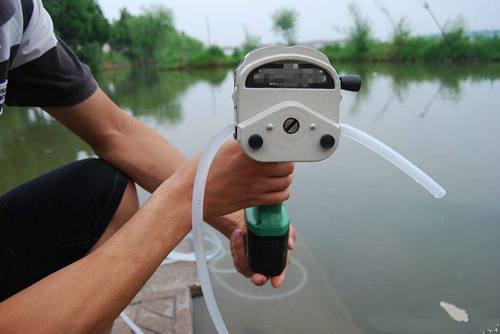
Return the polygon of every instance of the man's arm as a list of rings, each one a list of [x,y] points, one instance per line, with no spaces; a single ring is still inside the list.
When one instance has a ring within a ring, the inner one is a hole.
[[[193,182],[198,162],[196,158],[181,164],[177,161],[172,162],[162,151],[174,150],[169,144],[151,130],[115,107],[111,108],[102,92],[98,91],[91,99],[71,108],[52,109],[51,113],[92,145],[99,154],[134,176],[145,187],[155,191],[143,207],[117,232],[101,246],[82,259],[50,275],[0,304],[0,333],[95,333],[109,327],[117,315],[125,308],[166,256],[191,229],[191,203]],[[273,204],[286,200],[289,195],[290,175],[293,168],[291,164],[260,164],[250,159],[242,152],[237,143],[230,143],[223,146],[211,172],[212,194],[207,194],[210,204],[209,215],[223,215],[245,207],[248,203]],[[256,274],[257,280],[251,279],[257,284],[262,284],[266,277]],[[163,177],[169,177],[159,186],[155,184]],[[157,149],[142,149],[141,144]],[[139,165],[149,162],[149,169]],[[154,168],[157,173],[149,173]]]
[[[51,115],[90,145],[98,156],[118,167],[143,188],[150,192],[154,192],[159,185],[177,170],[186,159],[180,152],[155,131],[153,131],[146,125],[133,117],[126,114],[98,88],[93,95],[81,103],[74,106],[67,107],[45,108]]]
[[[169,180],[162,184],[132,219],[105,243],[87,256],[76,262],[54,273],[10,298],[0,304],[0,333],[38,333],[42,334],[93,333],[101,332],[109,327],[118,315],[128,304],[157,268],[165,257],[187,233],[191,228],[191,194],[196,162],[191,160],[185,168],[181,167]]]
[[[178,168],[187,159],[159,134],[140,121],[122,111],[99,87],[96,92],[83,102],[71,107],[45,108],[49,113],[78,136],[91,145],[97,155],[120,169],[146,190],[152,192]],[[262,164],[247,157],[236,141],[229,141],[216,158],[212,169],[209,176],[206,197],[205,218],[210,220],[218,216],[223,216],[242,208],[256,205],[281,203],[288,198],[286,190],[292,181],[293,163]],[[240,179],[235,179],[227,174],[229,170],[232,175],[239,175]],[[240,201],[236,206],[235,197]]]
[[[152,192],[178,168],[186,159],[182,154],[159,134],[138,120],[122,111],[99,87],[94,94],[80,104],[68,107],[45,108],[50,114],[89,144],[100,157],[123,171],[132,179],[145,189]],[[219,153],[214,162],[207,183],[205,210],[205,220],[229,238],[238,230],[245,230],[243,214],[239,209],[258,205],[280,203],[288,199],[290,195],[288,188],[292,180],[293,163],[261,164],[247,157],[236,141],[229,141]],[[239,271],[257,284],[264,284],[267,280],[266,276],[250,273],[248,269]],[[284,278],[284,273],[279,279],[275,278],[272,283],[276,287],[280,285]],[[243,258],[236,268],[248,268],[246,262]],[[245,246],[240,243],[235,243],[241,247]],[[290,243],[296,237],[294,233]]]

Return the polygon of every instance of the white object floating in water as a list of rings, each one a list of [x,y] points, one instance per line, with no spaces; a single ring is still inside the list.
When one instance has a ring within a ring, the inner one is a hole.
[[[440,303],[441,308],[443,308],[448,314],[451,318],[458,322],[468,322],[469,320],[466,310],[459,308],[456,306],[452,304],[442,301]]]

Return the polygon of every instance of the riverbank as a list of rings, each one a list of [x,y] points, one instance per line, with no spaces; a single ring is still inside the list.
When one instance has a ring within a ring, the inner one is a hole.
[[[476,62],[500,62],[500,38],[497,34],[493,38],[479,37],[474,39],[467,36],[462,28],[450,33],[445,36],[412,36],[406,35],[396,38],[389,42],[385,42],[369,39],[362,41],[352,40],[343,45],[339,44],[331,44],[322,49],[327,56],[337,62],[341,61],[346,62],[370,62],[409,63],[453,63]]]
[[[407,64],[490,63],[500,63],[500,36],[471,38],[460,28],[443,36],[412,36],[404,34],[388,42],[378,41],[368,37],[354,38],[345,43],[332,43],[319,50],[328,57],[332,63],[370,63]],[[202,48],[194,52],[185,54],[181,57],[173,57],[166,59],[158,58],[156,62],[132,61],[125,55],[118,52],[112,52],[104,58],[104,64],[100,68],[106,70],[131,66],[140,67],[144,66],[155,67],[159,70],[177,70],[210,69],[224,67],[235,67],[252,48],[247,47],[240,49],[236,48],[231,55],[226,55],[217,45],[206,48]]]

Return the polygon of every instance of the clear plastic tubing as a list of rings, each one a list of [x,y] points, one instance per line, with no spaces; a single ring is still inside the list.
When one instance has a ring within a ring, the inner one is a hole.
[[[126,315],[125,311],[122,311],[120,315],[120,317],[132,331],[135,334],[144,334],[144,333],[130,318]]]
[[[210,280],[207,260],[217,257],[221,250],[221,245],[215,242],[216,249],[213,254],[206,255],[205,251],[203,229],[204,225],[203,212],[204,195],[206,182],[211,164],[217,153],[226,140],[234,131],[234,125],[229,125],[219,132],[211,141],[203,154],[198,167],[194,182],[192,204],[192,228],[194,239],[195,257],[198,275],[201,283],[204,299],[210,315],[218,334],[227,334],[229,333],[223,320],[213,292]],[[192,254],[173,251],[169,255],[161,264],[167,264],[182,261],[193,261]],[[134,334],[144,334],[143,331],[122,311],[119,317],[127,324]]]
[[[404,172],[422,186],[436,198],[443,198],[446,194],[446,190],[422,170],[415,165],[400,154],[382,142],[370,135],[354,127],[347,124],[341,124],[340,126],[342,135],[351,139],[368,148],[393,164]]]
[[[192,227],[194,239],[194,245],[196,260],[197,271],[201,283],[204,299],[210,315],[218,334],[227,334],[229,333],[219,310],[211,285],[206,256],[205,255],[203,229],[204,225],[203,214],[203,209],[206,181],[211,164],[217,153],[226,140],[234,131],[234,126],[232,123],[218,133],[211,141],[203,154],[198,167],[194,182],[192,204]]]
[[[204,196],[207,177],[213,160],[219,150],[226,140],[234,131],[234,126],[232,123],[218,133],[211,141],[203,154],[198,167],[194,183],[193,193],[192,216],[192,224],[197,271],[201,284],[205,301],[210,315],[218,334],[229,334],[219,309],[212,288],[209,275],[207,260],[207,256],[205,253],[203,229],[204,225],[203,214]],[[368,134],[356,128],[346,124],[340,124],[341,135],[349,138],[368,148],[395,165],[427,190],[436,198],[443,198],[446,193],[445,189],[419,168],[400,154],[382,142]],[[193,261],[192,254],[174,253],[170,257],[172,262],[181,261]],[[142,334],[142,331],[122,312],[121,316],[130,328],[137,334]],[[216,245],[216,250],[213,255],[209,254],[209,259],[215,257],[219,254],[219,249],[220,245]]]
[[[204,245],[203,226],[204,228],[203,212],[204,198],[206,182],[211,165],[217,153],[226,140],[234,132],[234,126],[232,123],[222,130],[213,138],[204,152],[200,161],[195,178],[193,192],[192,217],[192,227],[193,231],[197,270],[200,280],[205,301],[210,315],[218,334],[227,334],[229,333],[219,310],[211,285]],[[392,163],[420,184],[436,198],[440,198],[444,197],[446,193],[445,189],[441,186],[428,175],[400,154],[385,144],[366,133],[356,128],[346,124],[340,124],[341,134],[365,146]]]

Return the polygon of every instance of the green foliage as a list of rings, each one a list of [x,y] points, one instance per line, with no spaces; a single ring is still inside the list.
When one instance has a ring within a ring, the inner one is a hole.
[[[357,5],[352,2],[349,6],[349,11],[353,22],[353,26],[349,29],[348,44],[347,42],[349,48],[353,49],[353,54],[357,60],[365,58],[368,52],[373,41],[371,27],[367,19],[362,16],[360,11]]]
[[[240,47],[234,49],[234,51],[230,58],[230,62],[234,64],[238,63],[246,54],[253,50],[257,48],[261,45],[261,38],[258,36],[250,34],[246,29],[245,31],[245,39],[243,43]]]
[[[399,20],[394,29],[392,39],[392,44],[397,46],[403,44],[407,41],[411,34],[411,30],[409,26],[409,24],[405,17]]]
[[[261,38],[258,36],[250,34],[246,29],[245,32],[245,39],[241,47],[241,51],[243,55],[244,55],[253,50],[257,48],[261,43]]]
[[[123,107],[133,112],[134,116],[139,117],[143,116],[148,117],[152,116],[163,123],[175,124],[182,120],[182,106],[181,101],[183,95],[190,86],[201,81],[206,82],[213,86],[218,86],[223,82],[228,73],[228,69],[219,69],[184,71],[159,71],[151,67],[139,68],[131,67],[121,71],[112,71],[103,73],[102,77],[99,81],[100,86],[113,100],[118,102]]]
[[[158,46],[157,50],[154,54],[156,66],[162,68],[177,68],[189,66],[192,60],[192,58],[203,50],[203,44],[199,41],[183,33],[178,33],[174,31],[171,31],[164,36],[162,44]]]
[[[52,18],[56,32],[77,54],[80,58],[90,66],[96,70],[101,64],[101,46],[108,40],[110,29],[110,24],[104,16],[96,0],[44,0],[44,6],[50,14]]]
[[[135,16],[129,14],[126,10],[122,10],[119,19],[112,24],[111,41],[112,47],[123,53],[136,64],[143,65],[152,65],[164,69],[173,68],[196,67],[227,64],[228,60],[221,49],[215,46],[205,48],[200,41],[176,30],[173,24],[173,16],[170,10],[162,6],[157,6],[144,10],[142,14]]]
[[[292,45],[296,43],[296,25],[298,18],[298,13],[293,9],[288,9],[284,8],[276,11],[272,16],[273,26],[273,30],[283,36],[285,41],[288,45]]]
[[[122,11],[119,20],[113,24],[112,28],[113,32],[112,35],[111,45],[118,48],[135,63],[146,64],[154,64],[157,57],[157,52],[164,47],[164,43],[172,39],[171,35],[176,31],[173,25],[173,19],[171,11],[164,7],[156,6],[144,10],[143,14],[136,16],[131,16],[126,11]],[[115,26],[117,31],[115,33]]]
[[[110,24],[103,15],[96,0],[44,0],[44,5],[52,16],[56,32],[77,54],[83,61],[90,65],[95,72],[102,67],[109,68],[126,64],[143,65],[151,65],[163,69],[235,65],[247,53],[260,45],[260,38],[245,32],[244,43],[227,57],[217,46],[205,47],[202,42],[177,30],[173,22],[173,13],[167,8],[160,5],[148,8],[138,15],[133,15],[125,9],[121,10],[119,18]],[[322,50],[334,61],[350,61],[440,62],[500,61],[500,37],[489,38],[483,37],[470,38],[465,33],[463,20],[455,20],[452,25],[448,24],[442,36],[425,37],[419,36],[412,36],[406,20],[402,18],[396,26],[389,42],[378,41],[373,38],[370,24],[367,18],[363,16],[358,6],[352,3],[349,7],[353,23],[347,32],[348,36],[346,44],[335,43],[327,46]],[[286,43],[290,45],[295,43],[298,14],[295,10],[285,8],[277,11],[272,15],[273,29],[283,37]],[[105,43],[111,44],[111,52],[103,53],[102,48]]]
[[[191,59],[188,65],[190,67],[200,67],[217,66],[221,66],[231,64],[231,61],[226,57],[224,53],[219,47],[215,46],[210,47],[202,50],[194,55]]]
[[[322,51],[332,60],[345,62],[354,61],[397,62],[412,62],[416,63],[425,62],[431,63],[464,62],[499,61],[500,57],[500,37],[496,36],[492,38],[483,37],[472,39],[465,34],[463,19],[455,20],[453,24],[449,24],[442,36],[413,36],[405,18],[401,19],[395,27],[391,41],[387,42],[376,41],[372,38],[370,26],[367,19],[363,17],[356,5],[351,4],[349,8],[352,17],[353,25],[349,30],[348,41],[344,44],[334,43],[325,47]]]
[[[483,37],[475,39],[471,42],[472,46],[472,54],[475,59],[482,60],[486,60],[494,62],[500,62],[500,35],[496,35],[492,38],[487,38]]]
[[[119,19],[112,24],[110,34],[110,41],[113,47],[120,52],[126,52],[130,48],[131,42],[129,23],[132,19],[132,16],[125,7],[120,10],[120,15]]]
[[[122,67],[127,67],[132,64],[131,63],[129,58],[127,57],[122,53],[114,50],[110,50],[109,52],[105,53],[103,53],[102,58],[102,64],[101,68],[106,69],[112,69]]]

